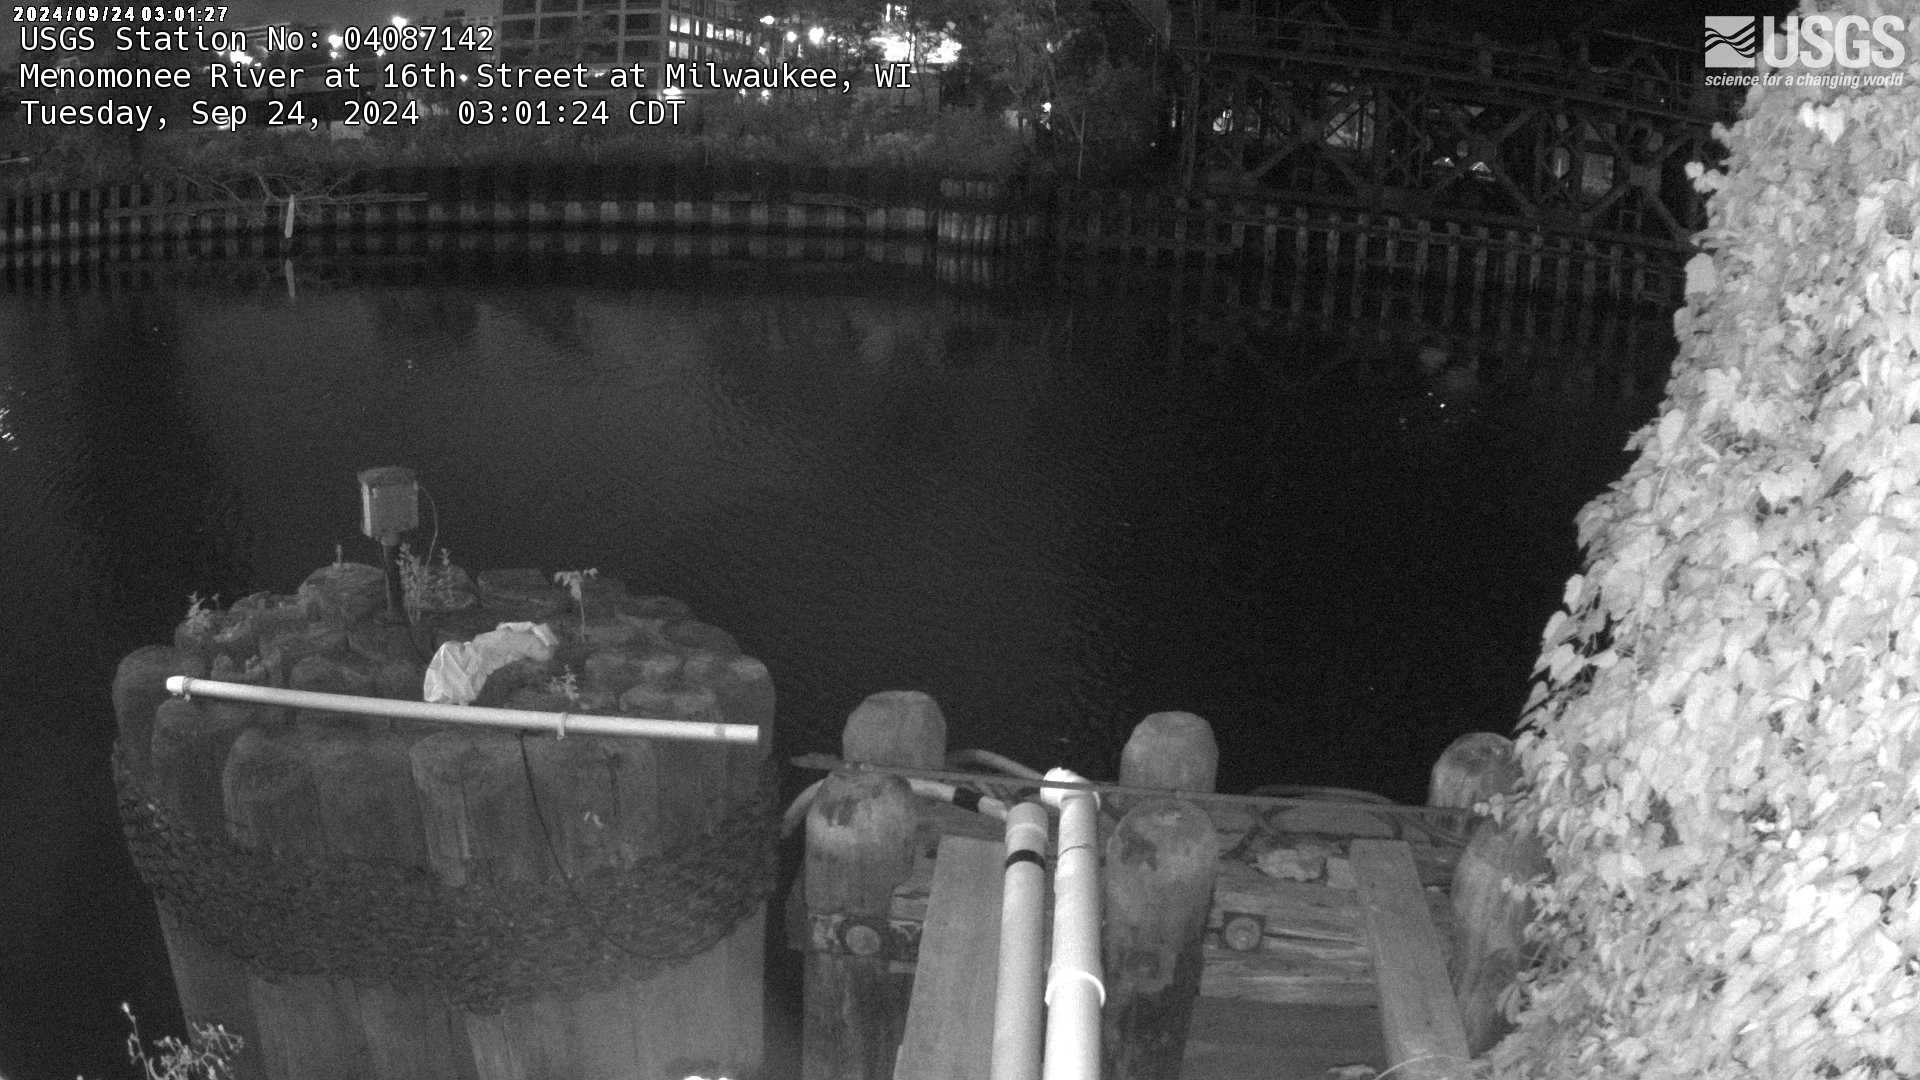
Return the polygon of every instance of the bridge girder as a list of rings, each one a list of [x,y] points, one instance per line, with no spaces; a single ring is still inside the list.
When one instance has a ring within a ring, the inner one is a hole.
[[[1476,214],[1568,230],[1635,235],[1682,243],[1704,225],[1704,202],[1687,175],[1688,162],[1718,163],[1721,151],[1710,135],[1713,122],[1731,119],[1736,100],[1703,86],[1695,56],[1658,42],[1609,41],[1605,64],[1596,63],[1584,42],[1565,60],[1479,42],[1427,43],[1354,27],[1321,5],[1305,5],[1273,19],[1248,14],[1244,0],[1200,0],[1175,10],[1173,48],[1187,70],[1182,108],[1183,181],[1189,190],[1253,192],[1377,210]]]

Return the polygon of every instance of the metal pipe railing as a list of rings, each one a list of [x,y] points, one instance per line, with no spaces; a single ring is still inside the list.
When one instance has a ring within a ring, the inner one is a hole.
[[[1044,930],[1048,820],[1046,809],[1037,802],[1023,802],[1008,810],[1005,837],[1006,850],[990,1080],[1040,1080],[1041,1070],[1045,953]]]
[[[563,739],[567,734],[608,735],[757,746],[761,733],[758,725],[562,713],[516,709],[505,709],[321,693],[175,676],[168,678],[166,688],[174,695],[369,716],[528,730],[551,731]]]
[[[1061,813],[1054,886],[1055,901],[1051,959],[1046,988],[1047,1019],[1043,1073],[1044,1080],[1097,1080],[1100,1075],[1101,1011],[1105,997],[1101,949],[1101,896],[1098,841],[1098,795],[1090,791],[1047,787],[1042,796]],[[1085,782],[1068,770],[1056,768],[1045,779]]]

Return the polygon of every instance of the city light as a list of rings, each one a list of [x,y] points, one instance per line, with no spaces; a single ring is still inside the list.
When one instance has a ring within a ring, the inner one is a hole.
[[[391,17],[391,24],[397,28],[402,28],[408,25],[409,20],[404,15],[396,14]]]
[[[815,26],[808,30],[808,39],[811,44],[818,46],[824,42],[826,36],[823,27]]]

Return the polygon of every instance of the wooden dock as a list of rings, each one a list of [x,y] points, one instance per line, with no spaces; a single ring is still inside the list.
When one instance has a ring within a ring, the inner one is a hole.
[[[1467,1049],[1447,972],[1455,934],[1447,883],[1463,845],[1429,832],[1415,839],[1387,839],[1381,822],[1357,803],[1352,811],[1322,812],[1317,826],[1348,831],[1279,834],[1269,822],[1283,815],[1211,807],[1223,848],[1237,853],[1222,860],[1205,943],[1205,966],[1181,1074],[1184,1080],[1326,1080],[1330,1070],[1362,1066],[1375,1072],[1435,1053],[1466,1061]],[[913,876],[895,891],[890,917],[907,939],[916,939],[913,992],[896,1080],[955,1080],[985,1076],[1000,898],[1001,842],[991,820],[936,806],[923,823]],[[1458,1072],[1407,1067],[1395,1076],[1444,1078]],[[1319,872],[1314,880],[1291,880],[1261,871],[1261,863],[1291,873]]]
[[[1487,968],[1468,954],[1488,951],[1490,934],[1461,920],[1491,920],[1479,869],[1465,891],[1453,887],[1472,838],[1490,827],[1458,804],[1503,790],[1512,779],[1510,747],[1499,735],[1468,736],[1480,778],[1464,784],[1436,782],[1435,806],[1415,807],[1328,798],[1270,798],[1184,793],[1212,819],[1220,852],[1202,948],[1204,962],[1180,1061],[1181,1080],[1359,1080],[1385,1072],[1409,1080],[1458,1080],[1473,1074],[1472,1054],[1489,1044],[1491,999],[1484,987],[1468,985],[1460,973]],[[878,947],[897,992],[907,995],[891,1070],[868,1074],[906,1080],[966,1080],[987,1077],[992,1040],[1003,856],[1000,821],[923,799],[915,808],[911,871],[893,888]],[[844,925],[813,912],[815,950],[845,940]],[[1120,818],[1110,806],[1101,812],[1102,837],[1110,835]],[[1502,919],[1511,905],[1494,903]],[[1109,995],[1118,975],[1108,969]]]

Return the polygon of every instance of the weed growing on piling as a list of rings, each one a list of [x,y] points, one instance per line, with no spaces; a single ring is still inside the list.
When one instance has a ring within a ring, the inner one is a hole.
[[[234,1060],[246,1042],[242,1037],[217,1024],[197,1023],[189,1025],[189,1037],[186,1041],[170,1036],[154,1041],[152,1053],[142,1041],[137,1020],[129,1005],[122,1003],[122,1010],[132,1029],[127,1040],[129,1059],[138,1068],[144,1080],[231,1080],[234,1076]]]
[[[417,621],[418,613],[425,609],[442,610],[450,608],[457,602],[456,572],[451,562],[450,549],[438,549],[437,561],[431,550],[425,559],[413,552],[408,543],[399,546],[397,556],[404,597],[410,621]]]
[[[213,628],[213,619],[219,599],[218,593],[209,599],[202,597],[197,591],[189,595],[190,605],[182,624],[190,633],[199,634],[210,632]]]
[[[551,677],[546,688],[551,692],[565,697],[569,704],[577,707],[580,703],[579,678],[570,665],[566,665],[563,670],[562,674]]]
[[[584,601],[584,584],[587,579],[597,577],[597,568],[559,572],[554,575],[555,584],[568,588],[579,612],[581,636],[584,640],[586,633],[586,615]]]

